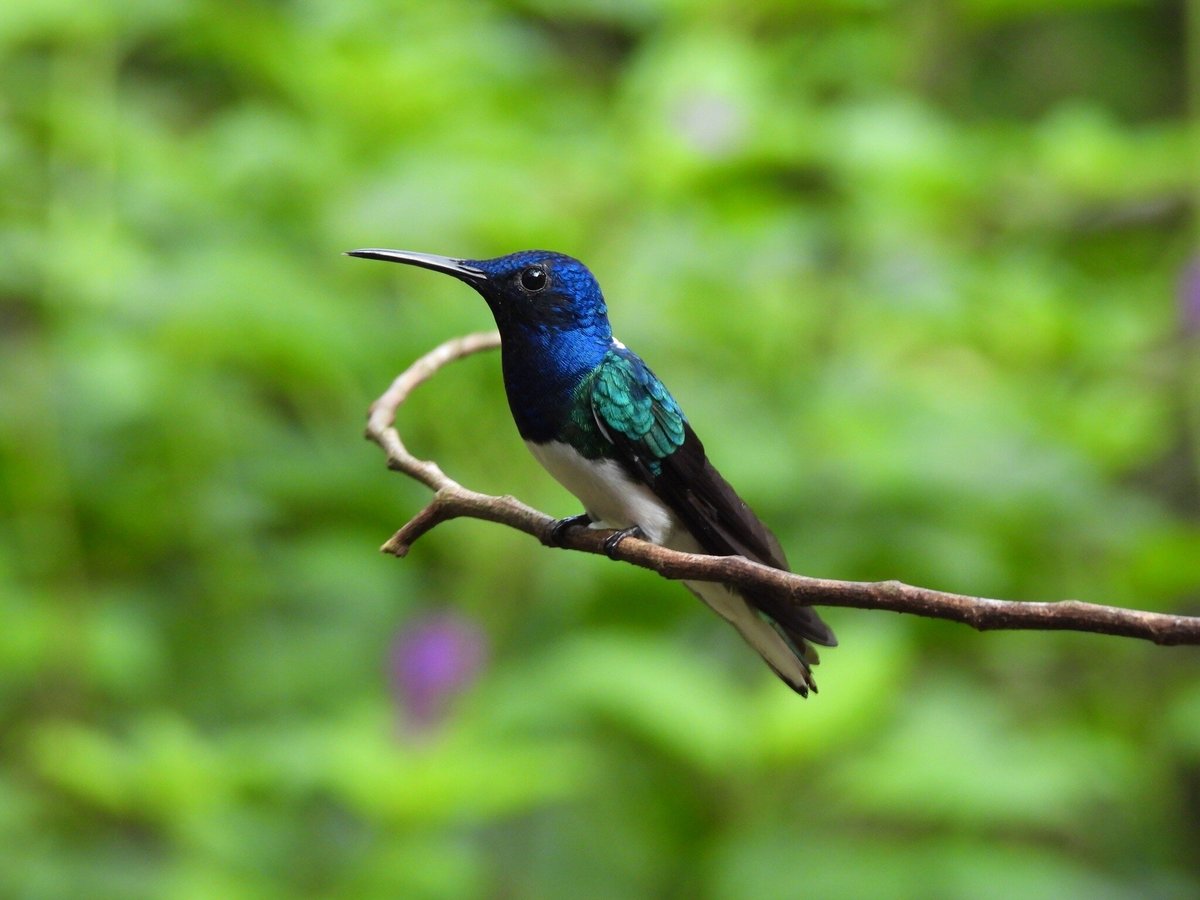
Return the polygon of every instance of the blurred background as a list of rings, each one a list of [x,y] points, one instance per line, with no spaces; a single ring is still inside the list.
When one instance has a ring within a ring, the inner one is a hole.
[[[344,249],[378,245],[479,258],[539,246],[583,257],[604,285],[617,332],[670,384],[721,469],[779,534],[799,572],[840,579],[884,579],[1012,599],[1077,599],[1200,614],[1200,261],[1196,244],[1199,6],[1180,2],[973,0],[774,2],[287,2],[15,0],[0,10],[0,892],[19,898],[523,897],[1192,897],[1200,895],[1200,653],[1095,635],[991,633],[879,612],[828,610],[843,645],[824,654],[819,696],[802,702],[685,590],[632,567],[541,548],[526,535],[462,520],[432,532],[401,562],[376,548],[429,498],[360,437],[366,408],[401,368],[445,337],[492,326],[484,303],[451,278],[340,257]],[[578,508],[526,455],[507,412],[494,353],[455,364],[414,395],[400,423],[411,447],[474,489],[516,496],[556,516]]]

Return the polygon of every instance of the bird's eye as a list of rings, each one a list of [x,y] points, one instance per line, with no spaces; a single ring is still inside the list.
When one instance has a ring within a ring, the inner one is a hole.
[[[522,288],[528,292],[533,293],[543,290],[546,286],[548,281],[548,277],[545,269],[539,266],[530,266],[522,271],[520,275],[520,284]]]

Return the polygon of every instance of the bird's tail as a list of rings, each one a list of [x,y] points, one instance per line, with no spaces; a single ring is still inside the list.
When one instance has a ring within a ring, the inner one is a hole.
[[[736,628],[746,642],[758,653],[777,676],[803,697],[811,691],[816,692],[817,688],[810,669],[820,661],[817,652],[804,638],[803,633],[789,629],[761,614],[737,592],[722,584],[710,582],[683,582],[687,587],[719,615]]]

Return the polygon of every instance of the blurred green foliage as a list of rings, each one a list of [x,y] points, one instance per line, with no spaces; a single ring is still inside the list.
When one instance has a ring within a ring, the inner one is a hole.
[[[860,611],[829,611],[843,646],[824,655],[820,697],[799,701],[684,590],[626,566],[544,550],[514,532],[472,521],[444,525],[400,563],[375,547],[427,498],[358,437],[366,407],[399,369],[442,338],[490,325],[483,303],[450,279],[340,258],[340,250],[373,244],[476,257],[543,245],[585,258],[604,284],[618,332],[669,382],[721,468],[777,530],[800,572],[852,579],[892,578],[970,593],[1032,599],[1067,597],[1200,613],[1200,285],[1180,279],[1195,251],[1197,91],[1188,89],[1188,12],[1180,2],[976,0],[773,2],[304,2],[15,0],[0,8],[0,896],[29,898],[488,897],[1182,897],[1200,894],[1200,664],[1195,650],[1068,634],[977,634],[955,625]],[[528,459],[507,416],[495,356],[456,364],[416,395],[402,418],[411,445],[467,484],[568,515],[575,504]],[[414,732],[388,683],[392,637],[436,610],[488,636],[489,663],[438,725]]]

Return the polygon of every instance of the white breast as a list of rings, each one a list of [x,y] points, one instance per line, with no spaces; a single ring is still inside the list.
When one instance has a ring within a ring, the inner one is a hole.
[[[581,502],[589,515],[595,520],[595,527],[620,529],[638,525],[651,543],[664,544],[677,523],[670,510],[644,485],[630,478],[616,461],[610,460],[588,460],[567,444],[560,442],[542,444],[526,443],[532,454],[549,473]]]

